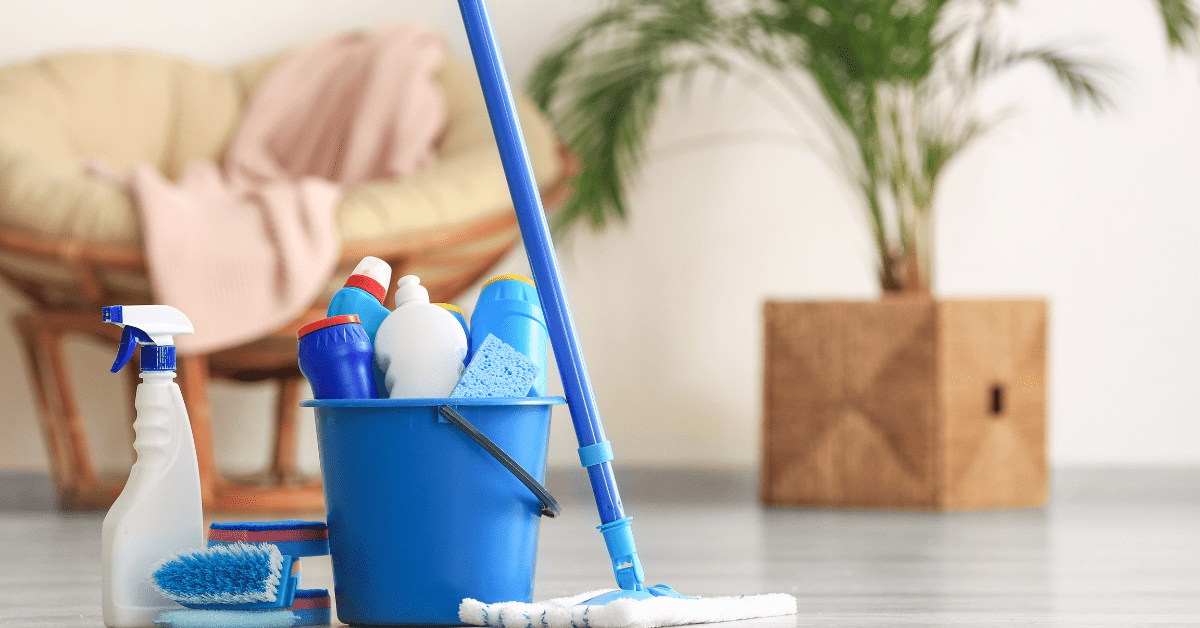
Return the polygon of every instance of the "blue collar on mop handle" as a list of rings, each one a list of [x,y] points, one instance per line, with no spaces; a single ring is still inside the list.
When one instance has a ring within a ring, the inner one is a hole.
[[[603,533],[620,589],[608,592],[582,602],[582,604],[603,605],[618,599],[629,599],[642,600],[654,597],[672,597],[688,599],[695,599],[678,593],[668,586],[660,584],[648,587],[640,586],[646,580],[637,554],[630,525],[632,518],[627,517],[602,525],[598,529]]]
[[[512,95],[487,8],[484,0],[459,0],[463,21],[491,121],[520,229],[543,310],[580,449],[606,441],[567,300],[548,227],[517,116]],[[587,467],[607,546],[619,586],[628,593],[643,592],[644,576],[629,527],[629,519],[625,517],[610,462],[605,461]]]
[[[638,591],[642,589],[641,585],[645,580],[644,574],[641,563],[638,557],[631,529],[632,517],[625,517],[619,520],[603,524],[597,528],[602,532],[611,559],[618,584],[623,590]]]

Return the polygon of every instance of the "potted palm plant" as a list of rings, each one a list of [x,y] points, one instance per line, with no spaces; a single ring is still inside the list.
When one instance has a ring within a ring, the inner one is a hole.
[[[765,503],[946,509],[1036,505],[1045,502],[1045,302],[1040,300],[944,301],[932,299],[932,215],[936,190],[948,163],[997,121],[980,118],[974,96],[991,80],[1016,67],[1031,64],[1046,69],[1078,104],[1103,109],[1112,104],[1103,82],[1109,67],[1055,46],[1020,47],[1002,38],[998,24],[1019,0],[753,0],[723,4],[712,0],[615,0],[542,56],[529,79],[529,92],[569,142],[581,164],[573,196],[555,217],[559,228],[584,219],[597,228],[628,213],[623,192],[646,150],[646,140],[664,89],[704,68],[765,74],[817,118],[847,182],[854,189],[871,227],[882,294],[912,297],[859,303],[766,303],[765,315],[764,430],[762,497]],[[1197,19],[1184,0],[1151,0],[1163,18],[1169,43],[1175,48],[1190,45]]]

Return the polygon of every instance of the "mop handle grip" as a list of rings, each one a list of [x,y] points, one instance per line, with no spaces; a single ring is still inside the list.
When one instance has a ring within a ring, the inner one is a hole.
[[[489,15],[484,0],[458,0],[486,103],[531,269],[536,285],[579,445],[583,448],[606,440],[562,281],[553,245],[517,115],[512,95]],[[610,462],[587,467],[601,522],[607,524],[625,518]]]

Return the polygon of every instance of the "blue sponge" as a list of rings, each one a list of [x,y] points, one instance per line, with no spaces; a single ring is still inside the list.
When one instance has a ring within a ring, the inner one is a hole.
[[[489,397],[523,397],[527,395],[538,375],[538,368],[530,359],[490,333],[477,349],[450,396],[454,398]]]
[[[192,609],[169,611],[159,616],[155,621],[157,625],[172,628],[286,628],[294,626],[328,626],[331,622],[331,601],[328,590],[298,590],[295,595],[295,602],[291,607],[284,609],[252,610],[202,610]]]
[[[321,589],[297,590],[294,604],[288,609],[296,615],[295,626],[326,626],[330,624],[332,619],[331,612],[331,599],[327,590]]]
[[[240,611],[224,610],[188,610],[167,611],[154,620],[157,625],[173,628],[286,628],[297,625],[299,617],[290,610],[281,609],[265,611],[244,610]]]
[[[248,522],[214,522],[210,525],[207,547],[231,544],[239,542],[252,543],[270,543],[277,546],[281,554],[296,557],[329,555],[327,523],[318,521],[284,520],[282,521]]]

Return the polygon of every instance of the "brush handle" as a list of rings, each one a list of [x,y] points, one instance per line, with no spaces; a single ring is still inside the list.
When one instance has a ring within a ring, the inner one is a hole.
[[[611,466],[611,456],[597,458],[588,454],[607,447],[599,415],[558,266],[552,241],[516,112],[515,105],[485,1],[481,0],[458,0],[526,250],[543,310],[581,453],[586,465],[606,539],[621,588],[639,588],[643,579]],[[613,541],[616,536],[620,538],[615,551]]]

